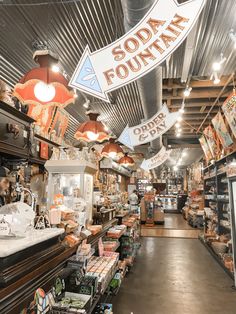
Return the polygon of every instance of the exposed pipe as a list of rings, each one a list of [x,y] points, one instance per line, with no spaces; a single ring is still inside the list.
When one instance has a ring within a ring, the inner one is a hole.
[[[162,67],[159,66],[141,78],[137,81],[143,109],[145,119],[151,118],[155,113],[161,109],[162,105]],[[124,14],[124,26],[126,32],[135,26],[143,17],[151,7],[155,0],[121,0]],[[159,138],[150,143],[151,148],[148,155],[152,155],[151,151],[155,154],[159,151],[162,145],[162,139],[160,136]],[[156,169],[155,171],[157,176]]]
[[[141,78],[137,82],[140,95],[142,103],[145,120],[151,118],[155,113],[161,109],[162,105],[162,69],[160,66]],[[122,0],[122,6],[124,14],[124,26],[126,32],[135,26],[143,17],[151,7],[155,0],[135,0],[137,1],[129,0]],[[162,141],[161,137],[151,143],[151,148],[156,154],[160,149],[162,145]]]

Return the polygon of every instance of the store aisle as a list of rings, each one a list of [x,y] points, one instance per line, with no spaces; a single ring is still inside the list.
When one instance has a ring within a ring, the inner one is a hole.
[[[231,288],[233,282],[217,263],[214,260],[198,239],[142,238],[142,246],[138,254],[137,260],[131,272],[125,279],[117,296],[112,299],[114,306],[114,314],[148,314],[236,314],[236,291]]]
[[[162,225],[155,225],[151,227],[147,227],[146,225],[142,225],[141,228],[141,235],[145,237],[159,237],[188,238],[197,239],[199,235],[200,230],[197,229],[190,226],[187,222],[183,217],[182,214],[166,213],[165,214],[165,223]]]

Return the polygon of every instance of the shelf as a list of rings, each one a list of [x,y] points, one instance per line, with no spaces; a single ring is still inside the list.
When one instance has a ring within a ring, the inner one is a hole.
[[[227,175],[227,171],[226,170],[222,172],[217,172],[217,176]]]
[[[117,219],[112,219],[112,220],[103,225],[103,230],[98,233],[95,235],[90,235],[87,240],[87,242],[93,246],[97,244],[99,239],[100,238],[105,236],[110,227],[117,223]]]
[[[84,174],[82,173],[95,174],[97,170],[97,166],[92,163],[87,161],[71,160],[47,160],[45,164],[45,168],[50,172],[55,173],[72,173],[72,174],[77,173]]]
[[[200,241],[207,249],[214,258],[224,270],[231,278],[232,279],[234,280],[234,274],[230,272],[228,268],[226,268],[222,260],[214,251],[211,247],[211,246],[207,244],[201,236],[199,236],[199,239]]]
[[[229,199],[225,199],[217,198],[217,202],[225,203],[229,203]]]
[[[218,164],[224,160],[225,159],[226,159],[231,156],[235,154],[236,152],[236,151],[234,151],[232,152],[227,155],[216,161],[216,164]]]
[[[44,142],[53,146],[60,147],[60,144],[54,142],[49,139],[46,138],[36,133],[35,132],[34,137],[39,140]]]
[[[206,176],[205,175],[204,180],[208,180],[216,177],[216,174],[212,174],[214,175]]]
[[[205,170],[215,166],[215,163],[213,163],[209,165],[202,170],[205,171]]]

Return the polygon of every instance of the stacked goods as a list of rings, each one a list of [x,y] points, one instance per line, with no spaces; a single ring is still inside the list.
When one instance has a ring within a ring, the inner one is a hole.
[[[104,250],[105,251],[115,252],[117,248],[118,248],[120,244],[119,241],[105,241],[103,242]]]
[[[113,277],[117,269],[118,259],[113,257],[104,257],[106,256],[100,257],[95,257],[93,256],[89,261],[87,267],[87,275],[90,276],[97,277],[98,279],[98,288],[100,292],[104,292],[106,288],[109,283]]]
[[[204,207],[204,196],[200,195],[201,191],[195,191],[191,192],[186,203],[182,210],[183,216],[193,228],[201,228],[203,227]]]
[[[123,221],[123,224],[128,227],[132,227],[136,221],[138,219],[134,216],[132,216],[127,219],[128,220]]]
[[[99,233],[99,231],[100,233],[102,229],[102,225],[90,225],[86,228],[93,234],[91,235],[95,235]]]
[[[107,237],[110,238],[118,239],[119,238],[126,232],[127,227],[124,225],[118,225],[116,226],[115,226],[109,229],[107,233]]]

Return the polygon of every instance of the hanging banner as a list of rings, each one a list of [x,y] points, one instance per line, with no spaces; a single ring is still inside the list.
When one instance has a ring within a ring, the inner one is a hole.
[[[222,115],[220,112],[212,119],[212,123],[221,143],[224,148],[226,148],[232,145],[233,143],[233,141],[230,135],[229,134]]]
[[[169,158],[171,150],[168,150],[168,152],[164,146],[163,146],[159,152],[156,155],[149,159],[143,161],[140,167],[146,171],[153,169],[161,165],[162,164]]]
[[[215,157],[217,156],[218,152],[218,147],[216,141],[216,136],[214,131],[212,127],[210,125],[204,129],[203,134],[204,134],[210,150],[212,156]]]
[[[222,109],[227,120],[234,136],[236,139],[236,94],[234,93],[229,97],[227,99],[222,106]]]
[[[153,5],[141,21],[132,29],[123,36],[107,46],[100,49],[92,53],[87,45],[85,50],[73,75],[69,84],[72,87],[109,102],[107,93],[119,88],[143,76],[160,64],[176,50],[185,39],[194,25],[205,3],[205,0],[191,0],[180,4],[175,0],[156,0]]]
[[[199,141],[201,145],[203,151],[207,162],[208,163],[213,157],[211,153],[210,149],[206,140],[204,136],[201,136],[199,139]]]
[[[175,123],[180,115],[180,112],[178,111],[170,113],[166,104],[164,104],[161,110],[154,116],[152,118],[141,124],[130,128],[127,125],[121,134],[118,140],[120,142],[131,149],[135,146],[138,146],[152,141],[168,131]]]

